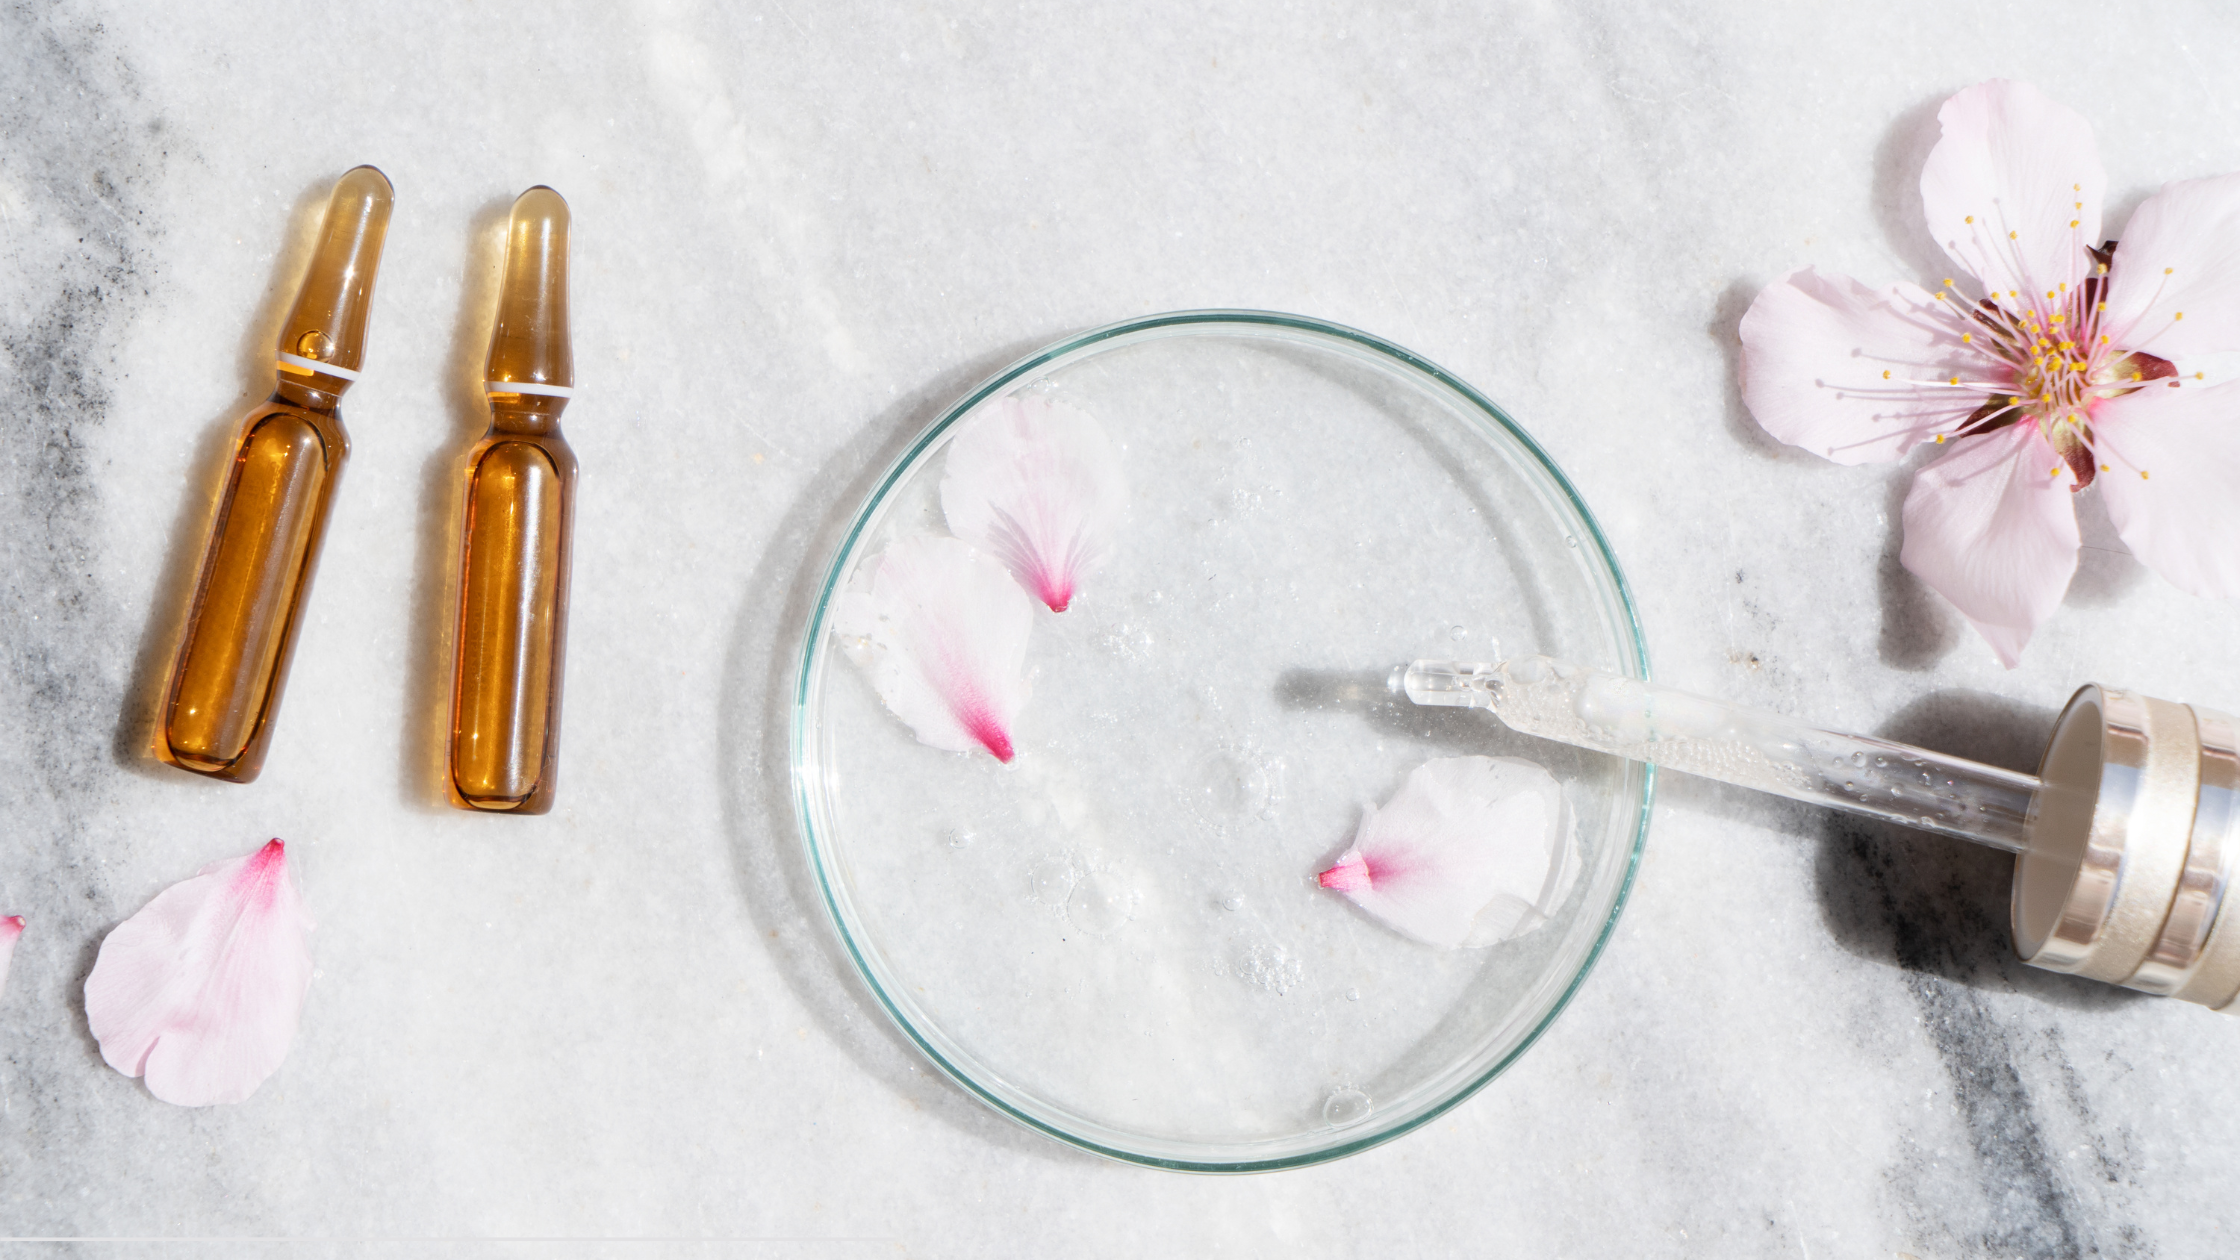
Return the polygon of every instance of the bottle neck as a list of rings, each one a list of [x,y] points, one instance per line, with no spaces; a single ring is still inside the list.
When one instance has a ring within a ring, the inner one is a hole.
[[[347,382],[337,382],[331,387],[324,388],[314,382],[317,378],[298,377],[285,372],[276,373],[276,386],[272,398],[306,410],[331,415],[336,411],[341,395],[348,387]]]
[[[538,436],[557,436],[560,432],[560,417],[568,402],[564,398],[514,395],[503,405],[492,399],[492,431],[496,433],[511,433]]]

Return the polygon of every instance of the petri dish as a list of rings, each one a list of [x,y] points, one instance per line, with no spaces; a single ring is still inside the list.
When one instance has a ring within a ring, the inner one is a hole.
[[[1025,357],[957,399],[880,477],[832,557],[800,644],[791,751],[799,829],[834,928],[879,1004],[938,1068],[1004,1115],[1075,1147],[1143,1165],[1204,1172],[1262,1171],[1334,1159],[1404,1134],[1470,1097],[1531,1046],[1581,983],[1616,923],[1645,838],[1654,778],[1646,766],[1518,736],[1480,712],[1416,709],[1384,687],[1391,668],[1415,657],[1486,659],[1536,652],[1646,678],[1645,652],[1623,575],[1593,518],[1556,465],[1505,412],[1449,373],[1386,340],[1312,318],[1254,311],[1190,311],[1137,319],[1076,335]],[[1039,608],[1028,655],[1034,694],[1015,722],[1012,763],[920,745],[841,650],[828,623],[834,598],[893,540],[945,530],[938,495],[947,436],[977,406],[1016,393],[1049,393],[1094,416],[1121,448],[1131,504],[1109,554],[1062,615]],[[1402,937],[1316,884],[1361,818],[1428,758],[1476,753],[1526,758],[1557,776],[1583,873],[1545,925],[1490,948],[1438,950]]]

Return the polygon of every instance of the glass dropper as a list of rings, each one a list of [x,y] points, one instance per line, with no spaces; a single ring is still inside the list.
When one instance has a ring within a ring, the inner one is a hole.
[[[1389,685],[1417,704],[1487,709],[1512,729],[1541,738],[1636,760],[1663,768],[1952,836],[2015,853],[2030,852],[2033,809],[2041,785],[2039,778],[1873,737],[1822,730],[1786,718],[1539,656],[1485,664],[1423,659],[1394,670]]]

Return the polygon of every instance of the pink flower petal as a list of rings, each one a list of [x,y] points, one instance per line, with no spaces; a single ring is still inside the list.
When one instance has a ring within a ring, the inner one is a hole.
[[[2073,290],[2093,272],[2088,247],[2100,244],[2100,215],[2106,181],[2089,124],[2079,115],[2028,84],[1995,80],[1968,88],[1948,99],[1938,113],[1943,134],[1925,163],[1920,186],[1930,232],[1954,261],[1980,280],[1987,290],[2030,298],[2065,283]]]
[[[2126,225],[2114,257],[2102,327],[2122,350],[2143,350],[2168,360],[2240,349],[2240,172],[2209,178],[2171,183],[2139,206]]]
[[[1030,692],[1024,671],[1026,644],[1034,622],[1033,604],[1002,565],[958,539],[922,535],[896,542],[871,563],[868,589],[845,593],[836,601],[833,627],[848,652],[869,674],[884,704],[910,727],[923,744],[964,753],[978,746],[1006,763],[1012,759],[1011,725]]]
[[[1116,448],[1096,421],[1076,408],[1038,396],[1004,398],[981,408],[959,425],[949,443],[940,494],[950,531],[1002,560],[1022,584],[1055,612],[1067,609],[1080,579],[1100,561],[1125,503],[1126,489]]]
[[[2102,437],[2095,450],[2107,468],[2098,478],[2112,522],[2133,554],[2173,585],[2200,596],[2240,598],[2240,380],[2209,387],[2155,385],[2103,403],[2094,412],[2095,427]]]
[[[1987,435],[1958,440],[1952,453],[1918,473],[1904,504],[1902,563],[1964,613],[2010,669],[2037,625],[2058,605],[2075,569],[2079,534],[2071,498],[2074,478],[2034,424],[2023,423]]]
[[[1761,291],[1741,321],[1743,398],[1762,427],[1781,440],[1844,465],[1895,460],[1939,430],[1954,427],[1979,405],[1985,395],[1950,388],[1948,379],[2005,381],[2010,375],[1986,356],[1959,341],[1957,320],[1928,292],[1904,282],[1873,290],[1850,278],[1804,268]]]
[[[1560,832],[1561,789],[1546,771],[1528,762],[1475,756],[1434,760],[1414,770],[1401,790],[1382,808],[1367,808],[1352,845],[1318,880],[1323,887],[1337,891],[1398,932],[1437,947],[1490,943],[1539,925],[1567,894],[1578,864]]]
[[[14,948],[24,929],[24,920],[19,916],[0,917],[0,993],[4,993],[6,982]]]
[[[290,1049],[313,970],[306,937],[312,925],[302,907],[279,839],[249,856],[206,866],[198,875],[166,890],[106,936],[85,987],[86,1019],[106,1062],[128,1076],[143,1076],[155,1097],[185,1107],[244,1101],[278,1068]]]

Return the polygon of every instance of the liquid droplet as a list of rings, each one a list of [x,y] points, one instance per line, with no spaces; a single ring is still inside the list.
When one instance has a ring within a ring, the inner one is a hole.
[[[1059,906],[1065,903],[1074,883],[1071,865],[1059,860],[1047,859],[1029,868],[1029,890],[1035,900],[1047,905]]]
[[[1575,548],[1579,545],[1575,536],[1566,535],[1565,542],[1567,547]]]
[[[951,828],[945,835],[948,845],[953,848],[960,849],[971,846],[976,839],[976,833],[968,828]]]
[[[1066,902],[1066,911],[1069,921],[1086,931],[1101,935],[1117,930],[1131,918],[1134,898],[1125,885],[1110,875],[1092,873],[1078,880]]]
[[[1450,638],[1456,641],[1460,641],[1466,638],[1468,633],[1465,627],[1458,625],[1451,627],[1450,634]]]
[[[1368,1118],[1372,1109],[1371,1099],[1364,1093],[1352,1088],[1342,1088],[1332,1092],[1325,1100],[1322,1110],[1322,1116],[1325,1124],[1335,1127],[1348,1127]]]
[[[1230,894],[1222,899],[1220,903],[1223,909],[1232,912],[1240,911],[1244,907],[1246,900],[1242,894]]]
[[[1357,987],[1347,988],[1344,996],[1347,1001],[1352,1002],[1358,1002],[1361,998],[1361,992]]]

